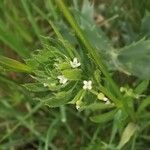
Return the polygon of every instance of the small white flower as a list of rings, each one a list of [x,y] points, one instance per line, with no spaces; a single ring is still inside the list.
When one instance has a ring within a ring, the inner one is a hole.
[[[104,101],[106,102],[110,100],[106,97],[104,97],[103,100]]]
[[[108,100],[104,103],[107,104],[111,104],[110,100]]]
[[[46,83],[43,84],[45,88],[46,87],[49,85]]]
[[[80,66],[81,65],[80,61],[79,63],[76,57],[72,60],[74,61],[70,61],[71,66],[72,68],[76,68]]]
[[[76,103],[76,109],[79,110],[80,109],[83,102],[80,100],[79,99]]]
[[[87,89],[91,90],[92,88],[92,81],[90,80],[88,81],[84,80],[83,83],[84,84],[83,89]]]
[[[60,83],[63,84],[67,84],[65,83],[69,80],[66,78],[62,75],[61,75],[56,78],[58,78]]]
[[[111,104],[111,101],[106,97],[104,97],[103,100],[105,103],[106,104]]]
[[[78,105],[76,105],[76,109],[79,110],[80,108],[80,106]]]

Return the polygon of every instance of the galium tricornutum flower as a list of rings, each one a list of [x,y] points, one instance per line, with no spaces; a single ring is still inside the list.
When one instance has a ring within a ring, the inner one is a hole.
[[[44,87],[47,87],[49,85],[46,83],[44,83]]]
[[[83,89],[84,89],[87,90],[85,89],[91,90],[92,88],[92,81],[90,80],[88,81],[84,80],[83,82],[84,86],[83,84]]]
[[[106,97],[104,97],[103,100],[104,102],[105,100],[105,104],[111,104],[110,100]]]
[[[66,78],[62,75],[56,77],[59,79],[59,83],[62,84],[67,84],[65,83],[69,80]]]
[[[106,98],[108,97],[104,97],[102,100],[106,102],[110,99]]]
[[[104,103],[107,104],[111,104],[110,100],[109,99]]]
[[[81,65],[80,61],[79,63],[76,57],[72,60],[74,61],[70,61],[70,64],[72,68],[76,68],[80,66]]]
[[[81,107],[83,103],[81,100],[78,100],[76,103],[76,108],[78,111]]]
[[[79,110],[80,108],[80,102],[78,100],[76,103],[76,109]]]

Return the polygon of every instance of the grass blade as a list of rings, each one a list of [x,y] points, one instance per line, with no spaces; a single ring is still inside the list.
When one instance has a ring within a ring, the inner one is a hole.
[[[2,56],[0,56],[0,65],[6,69],[13,71],[20,72],[26,72],[31,73],[32,71],[32,69],[26,65],[13,59]]]
[[[27,15],[28,20],[29,20],[36,35],[39,39],[40,40],[41,39],[40,34],[41,36],[41,32],[36,22],[35,21],[35,20],[29,9],[28,3],[27,0],[21,0],[21,2],[25,11]]]
[[[13,33],[5,31],[5,24],[4,22],[0,20],[0,40],[7,45],[13,50],[20,56],[24,58],[28,58],[30,55],[30,53],[24,46],[20,41],[21,40],[17,41],[19,40],[15,38],[14,37]]]

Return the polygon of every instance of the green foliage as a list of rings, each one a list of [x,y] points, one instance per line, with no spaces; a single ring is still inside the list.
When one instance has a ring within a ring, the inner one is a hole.
[[[82,70],[80,69],[72,69],[74,70],[70,69],[66,69],[62,71],[62,73],[64,76],[70,80],[80,80],[82,76]]]
[[[50,107],[57,107],[61,106],[65,104],[69,101],[72,96],[72,90],[68,91],[64,91],[57,93],[53,96],[54,95],[48,96],[46,98],[42,98],[42,99],[37,98],[35,99],[39,100],[46,105],[48,105]]]
[[[150,70],[149,65],[150,59],[149,54],[150,56],[150,41],[148,40],[141,40],[141,41],[134,43],[126,47],[122,48],[119,52],[118,56],[117,57],[119,62],[118,66],[122,68],[123,71],[124,69],[126,73],[127,72],[139,77],[140,78],[145,79],[149,79],[150,77]]]
[[[0,149],[30,149],[34,148],[43,150],[54,149],[76,149],[91,150],[95,149],[110,150],[124,150],[129,149],[134,150],[149,149],[149,108],[150,104],[149,87],[150,71],[149,67],[150,57],[149,24],[149,3],[145,0],[133,0],[129,1],[117,0],[103,2],[99,1],[91,3],[87,0],[79,1],[53,0],[35,1],[33,2],[28,0],[14,1],[1,0],[0,3],[0,39],[2,47],[0,59],[0,125],[1,129],[0,138]],[[103,19],[102,22],[96,22],[94,18],[95,15]],[[16,53],[26,64],[19,62]],[[38,49],[32,53],[28,50]],[[15,53],[9,53],[12,49]],[[27,74],[19,74],[24,71]],[[8,58],[2,55],[8,55]]]
[[[102,53],[106,53],[105,55],[108,53],[106,52],[112,49],[112,45],[111,42],[102,30],[102,29],[98,27],[95,23],[94,18],[94,7],[89,1],[85,0],[83,2],[83,4],[81,10],[75,10],[74,16],[75,14],[76,18],[76,19],[83,31],[87,38],[94,47],[95,48]]]
[[[16,52],[22,57],[25,58],[29,57],[29,51],[27,49],[26,50],[24,46],[20,40],[21,39],[14,39],[13,37],[13,33],[9,32],[8,33],[6,28],[5,30],[6,26],[5,28],[5,23],[1,21],[0,24],[0,40],[2,41]]]
[[[112,110],[112,111],[102,114],[95,116],[90,117],[91,120],[96,123],[104,123],[113,119],[116,112],[116,110]]]
[[[133,123],[129,123],[125,129],[124,130],[122,134],[121,139],[118,146],[116,146],[120,149],[126,144],[135,133],[138,129],[138,126],[137,125]]]
[[[138,85],[135,89],[135,93],[140,94],[141,94],[146,91],[149,85],[149,80],[145,80],[143,81],[139,84]]]
[[[2,56],[0,56],[0,64],[3,68],[4,66],[4,69],[9,70],[21,72],[26,72],[31,73],[32,71],[32,69],[28,66],[15,60]]]
[[[32,92],[45,92],[49,90],[48,88],[47,90],[47,88],[42,85],[44,84],[36,83],[27,83],[23,85],[26,89]]]
[[[146,11],[144,16],[142,20],[141,30],[144,36],[149,38],[150,34],[150,12],[148,11]]]

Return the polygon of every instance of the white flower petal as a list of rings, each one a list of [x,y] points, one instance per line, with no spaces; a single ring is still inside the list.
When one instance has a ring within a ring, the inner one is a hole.
[[[91,90],[92,88],[92,86],[88,86],[88,89]]]
[[[91,85],[92,83],[91,79],[90,81],[89,79],[88,84]]]
[[[108,100],[104,103],[106,104],[110,104],[112,103]]]
[[[49,85],[46,83],[44,83],[44,87],[47,87]]]
[[[84,84],[83,89],[87,89],[87,86],[85,85]]]
[[[64,78],[62,81],[62,84],[65,84],[67,81],[68,80]]]
[[[85,86],[87,83],[87,81],[85,80],[83,82]]]
[[[75,57],[73,60],[73,61],[76,65],[78,62],[77,58]]]
[[[80,66],[81,65],[79,61],[78,63],[78,59],[76,57],[72,60],[74,61],[70,61],[70,64],[72,68],[76,68]]]
[[[103,101],[107,102],[105,101],[108,101],[108,99],[109,98],[105,97],[104,96]]]
[[[57,76],[58,79],[62,79],[62,76]]]
[[[88,81],[84,80],[83,83],[84,84],[83,89],[87,89],[91,90],[92,88],[92,81],[90,80]]]
[[[80,106],[78,105],[76,105],[76,109],[79,110],[80,108]]]
[[[77,63],[76,65],[78,68],[81,64],[82,63]]]
[[[62,75],[57,77],[58,78],[60,83],[63,84],[64,84],[69,80]]]

